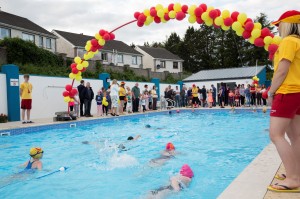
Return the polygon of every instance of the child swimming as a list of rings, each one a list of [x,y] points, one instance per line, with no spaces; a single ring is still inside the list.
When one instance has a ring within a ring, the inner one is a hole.
[[[23,165],[25,168],[25,170],[35,169],[42,170],[42,162],[39,160],[42,159],[44,151],[43,152],[42,148],[38,147],[34,147],[30,149],[30,154],[29,152],[30,157],[31,157],[29,161],[25,162]]]
[[[166,148],[165,150],[161,152],[161,156],[157,158],[150,160],[150,164],[153,166],[160,166],[164,164],[166,162],[175,157],[176,153],[175,150],[175,146],[171,143],[167,143]]]
[[[178,192],[188,187],[194,176],[194,174],[192,170],[189,165],[185,164],[181,167],[179,174],[170,178],[170,184],[166,186],[163,186],[155,190],[151,191],[149,196],[146,198],[162,198],[173,192]]]

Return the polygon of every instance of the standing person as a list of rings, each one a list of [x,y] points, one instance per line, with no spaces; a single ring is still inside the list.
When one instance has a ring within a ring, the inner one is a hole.
[[[300,99],[300,35],[300,12],[296,11],[288,11],[281,16],[279,20],[272,24],[279,26],[279,34],[283,39],[279,45],[279,47],[275,54],[274,61],[274,73],[271,87],[269,91],[269,102],[272,106],[270,116],[270,138],[275,145],[286,171],[285,178],[282,182],[269,186],[268,189],[273,191],[282,192],[300,192]],[[285,137],[287,135],[290,142],[287,141]]]
[[[98,117],[103,115],[103,107],[102,103],[103,99],[103,96],[100,90],[97,92],[97,94],[95,98],[97,105],[97,115]]]
[[[107,92],[105,91],[103,92],[102,103],[102,109],[103,115],[105,113],[107,117],[108,113],[108,108],[109,102],[107,100]]]
[[[265,92],[266,92],[266,88],[265,85],[262,85],[261,95],[262,94]],[[267,104],[267,99],[266,99],[262,97],[263,105],[264,106],[268,105]]]
[[[147,96],[146,98],[145,94],[142,94],[141,101],[142,109],[144,113],[146,110],[146,100]]]
[[[186,102],[185,104],[186,100],[185,97],[186,99],[186,89],[184,86],[180,92],[180,105],[181,107],[185,107],[186,106]]]
[[[111,86],[109,85],[107,90],[106,91],[106,99],[108,103],[107,110],[108,108],[108,113],[111,113],[111,99],[110,95],[111,91]]]
[[[30,123],[34,123],[30,120],[30,114],[32,107],[32,89],[33,89],[32,85],[29,81],[29,76],[30,75],[26,74],[24,76],[24,81],[20,86],[21,105],[22,113],[22,124]],[[25,119],[25,114],[26,112],[27,120],[25,120]]]
[[[157,110],[157,100],[158,96],[156,90],[156,86],[154,85],[152,90],[151,91],[152,98],[153,100],[153,104],[152,102],[153,106],[153,108],[152,106],[153,110]]]
[[[214,102],[213,99],[213,92],[212,94],[213,90],[211,88],[208,93],[208,98],[209,108],[212,108]]]
[[[256,106],[256,88],[254,84],[251,84],[250,88],[251,100],[251,104],[252,106]]]
[[[228,96],[230,89],[231,88],[224,83],[225,99],[225,106],[229,105],[228,104]]]
[[[117,112],[117,111],[119,104],[118,105],[119,97],[119,87],[117,83],[117,81],[115,78],[112,82],[111,89],[111,94],[110,92],[111,100],[111,115],[114,116],[119,116]]]
[[[194,83],[192,86],[192,106],[195,107],[199,104],[198,91],[198,89]]]
[[[240,96],[241,106],[244,106],[245,104],[245,88],[243,83],[239,89]]]
[[[250,83],[249,85],[248,83],[247,88],[246,87],[244,92],[245,94],[246,105],[249,107],[250,107],[251,101],[250,85]]]
[[[230,90],[228,96],[229,101],[227,102],[230,104],[227,104],[231,107],[234,107],[235,105],[235,95],[232,90]]]
[[[175,107],[180,107],[180,90],[177,85],[175,88]]]
[[[203,88],[201,90],[202,96],[203,100],[202,98],[203,102],[203,107],[207,106],[206,105],[207,93],[207,91],[204,85],[203,84]]]
[[[92,117],[90,110],[91,112],[91,103],[94,98],[94,93],[91,87],[89,81],[88,83],[87,81],[86,86],[82,92],[84,105],[85,112],[84,115],[86,117]]]
[[[85,111],[83,109],[84,101],[83,90],[85,89],[84,80],[82,80],[81,79],[80,84],[77,88],[78,89],[79,97],[81,103],[80,104],[80,114],[81,118],[83,116]]]
[[[133,109],[132,104],[133,95],[130,89],[131,88],[127,86],[126,88],[127,92],[126,94],[127,100],[126,112],[128,113],[132,113],[132,107]]]
[[[213,100],[213,105],[215,108],[216,104],[217,90],[215,86],[212,84],[211,86],[212,90]]]
[[[149,104],[148,89],[148,85],[146,85],[148,84],[144,85],[144,89],[142,93],[142,94],[147,95],[145,98],[146,102],[145,100],[146,105],[144,106],[146,106],[146,110],[149,110]]]
[[[257,105],[260,106],[262,105],[262,95],[261,91],[262,89],[260,85],[258,85],[256,89],[257,95]]]
[[[139,98],[141,93],[140,92],[140,88],[138,87],[139,85],[137,82],[133,88],[132,87],[133,99],[133,112],[138,112],[139,104],[140,99]]]
[[[190,86],[187,92],[188,104],[188,105],[192,107],[192,101],[193,97],[192,93],[192,89]]]
[[[123,114],[125,99],[126,95],[125,86],[125,82],[121,82],[121,86],[120,84],[118,95],[119,93],[119,98],[120,102],[119,111],[120,114]]]
[[[226,108],[224,107],[225,103],[225,88],[224,83],[221,83],[221,86],[219,90],[219,106],[221,106],[221,108]]]

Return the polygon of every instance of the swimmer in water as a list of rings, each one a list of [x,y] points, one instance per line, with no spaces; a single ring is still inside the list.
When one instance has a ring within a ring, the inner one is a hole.
[[[175,146],[171,143],[167,143],[166,148],[165,150],[161,152],[161,156],[157,158],[151,160],[150,163],[151,165],[156,166],[160,166],[164,164],[166,162],[175,157],[176,153],[175,150]]]
[[[144,128],[152,128],[152,126],[148,124],[144,126],[146,127]],[[162,130],[164,128],[154,128],[157,130]]]
[[[44,151],[43,152],[42,148],[36,147],[34,147],[30,149],[30,154],[29,152],[30,157],[31,157],[29,161],[25,162],[23,165],[25,168],[25,170],[35,169],[42,170],[42,162],[39,160],[42,159]]]
[[[179,192],[188,187],[194,176],[194,174],[192,170],[189,165],[185,164],[181,167],[179,174],[170,178],[170,184],[166,186],[163,186],[155,190],[151,191],[148,197],[146,198],[161,198],[165,197],[169,194],[173,192]]]

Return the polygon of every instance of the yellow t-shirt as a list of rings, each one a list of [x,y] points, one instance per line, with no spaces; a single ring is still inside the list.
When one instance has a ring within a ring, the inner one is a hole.
[[[199,88],[195,87],[193,88],[192,89],[192,96],[194,97],[198,97],[198,89]]]
[[[122,87],[120,87],[119,90],[119,96],[125,96],[126,94],[126,92],[124,88]]]
[[[300,93],[300,37],[294,36],[288,36],[283,39],[279,46],[274,58],[274,66],[275,74],[278,69],[279,62],[283,59],[289,60],[291,63],[288,73],[285,80],[276,92],[277,93],[283,94],[296,93]]]
[[[32,84],[28,82],[29,83],[23,82],[20,86],[21,91],[22,89],[21,98],[24,99],[32,99]]]

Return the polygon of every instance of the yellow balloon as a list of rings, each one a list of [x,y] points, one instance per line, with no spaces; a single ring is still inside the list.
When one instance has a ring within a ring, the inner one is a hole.
[[[224,25],[221,25],[222,30],[227,31],[231,28],[230,27],[223,24]]]
[[[251,31],[251,36],[256,39],[257,38],[261,36],[261,30],[259,29],[253,29],[252,33]]]
[[[70,102],[74,102],[74,99],[72,98],[70,98]]]
[[[190,15],[188,19],[189,23],[194,24],[196,21],[196,16],[192,15],[191,16]]]
[[[82,70],[83,69],[83,65],[81,64],[79,64],[75,67],[79,70]]]
[[[247,15],[244,13],[240,13],[238,16],[238,20],[242,25],[246,22],[247,18]]]
[[[174,11],[170,11],[169,13],[169,17],[172,19],[174,19],[176,16],[176,12]]]
[[[157,4],[155,8],[156,8],[157,11],[161,9],[164,9],[163,5],[159,4]]]
[[[175,3],[173,9],[174,7],[174,11],[177,12],[182,11],[182,8],[180,3]]]
[[[268,45],[272,43],[273,39],[271,36],[266,36],[264,39],[264,43]]]
[[[82,74],[82,72],[80,71],[76,74],[73,75],[77,76],[81,76]]]
[[[146,19],[145,25],[147,23],[149,26],[154,20],[152,16],[148,16]]]
[[[102,39],[102,37],[98,32],[97,34],[96,32],[95,37],[97,40]]]
[[[70,73],[69,76],[70,79],[75,79],[75,75],[72,73]]]
[[[215,7],[211,6],[209,7],[208,7],[206,12],[208,12],[208,13],[212,10],[214,10],[214,8]]]
[[[87,44],[85,47],[86,52],[87,51],[91,50],[90,49],[90,48]]]
[[[165,17],[162,17],[160,18],[162,23],[166,23],[167,21],[163,18]]]
[[[86,46],[87,45],[91,46],[91,41],[90,40],[86,42]]]
[[[145,16],[150,16],[150,10],[149,9],[145,9],[143,13],[144,13]]]
[[[82,76],[76,76],[76,78],[74,78],[78,81],[81,81],[82,80]]]
[[[240,29],[241,27],[242,29],[242,24],[239,22],[237,21],[232,24],[232,29],[236,31]]]
[[[254,23],[254,29],[262,29],[262,25],[259,23]]]
[[[254,42],[256,38],[251,37],[247,40],[252,44],[254,44]]]
[[[87,61],[83,61],[82,64],[83,67],[86,68],[90,65],[89,64]]]
[[[191,5],[188,9],[188,14],[191,15],[195,15],[195,9],[198,7],[195,5]]]
[[[222,18],[225,19],[230,17],[230,11],[229,10],[225,10],[223,11],[222,12]]]
[[[64,101],[68,103],[69,101],[70,103],[71,98],[67,96],[68,97],[64,97]]]
[[[162,17],[164,17],[164,13],[165,14],[163,9],[161,9],[157,11],[157,16],[161,18]]]
[[[208,12],[204,12],[201,17],[202,20],[204,21],[208,21],[210,19],[209,14]]]
[[[104,46],[106,42],[104,39],[100,39],[99,41],[98,39],[98,43],[100,46]]]
[[[283,39],[279,36],[274,36],[272,43],[272,44],[276,44],[279,45],[282,40]]]
[[[269,45],[270,44],[265,44],[264,48],[267,52],[268,51]]]
[[[217,17],[214,22],[216,22],[214,23],[218,26],[222,26],[224,23],[224,19],[221,17]]]
[[[84,58],[85,60],[89,60],[91,58],[87,55],[89,54],[84,54]]]
[[[205,20],[205,24],[208,26],[212,26],[213,25],[213,21],[214,20],[210,19],[206,21]]]
[[[168,7],[165,7],[164,9],[164,13],[168,13],[169,12]]]
[[[236,33],[238,36],[242,36],[244,31],[244,28],[239,28],[236,32]]]
[[[82,61],[80,57],[75,57],[74,60],[75,63],[80,64],[81,62]]]

